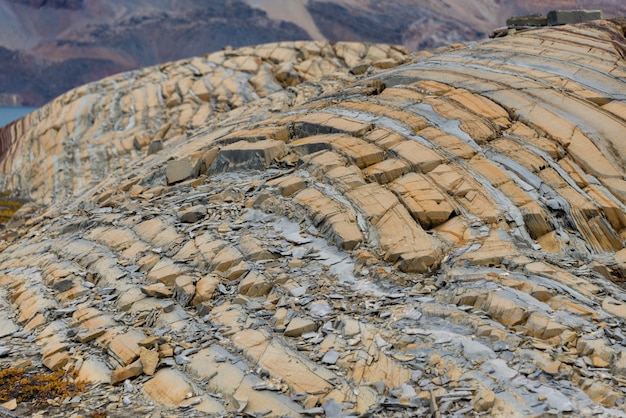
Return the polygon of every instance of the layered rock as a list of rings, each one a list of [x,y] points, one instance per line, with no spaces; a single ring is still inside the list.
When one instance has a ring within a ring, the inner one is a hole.
[[[301,43],[262,45],[122,75],[69,93],[17,126],[3,160],[3,186],[25,190],[47,207],[16,225],[0,256],[0,303],[9,314],[0,318],[10,331],[2,342],[10,347],[7,364],[27,355],[52,370],[74,366],[87,379],[131,388],[122,396],[110,385],[105,404],[110,413],[141,413],[153,401],[160,412],[182,407],[186,413],[276,416],[363,414],[406,416],[485,413],[491,416],[625,415],[623,400],[626,304],[623,246],[626,235],[625,152],[621,134],[626,131],[624,27],[603,21],[583,25],[538,29],[477,44],[419,55],[384,45]]]

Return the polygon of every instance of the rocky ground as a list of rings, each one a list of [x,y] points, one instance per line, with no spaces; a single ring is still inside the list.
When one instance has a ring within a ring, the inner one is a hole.
[[[626,159],[622,134],[626,126],[624,27],[618,22],[604,22],[531,30],[468,46],[457,45],[421,55],[387,45],[311,42],[273,44],[227,51],[124,74],[73,90],[2,132],[2,187],[32,198],[6,226],[0,259],[0,364],[3,369],[27,365],[41,372],[74,368],[90,385],[87,393],[49,401],[40,416],[88,416],[97,410],[109,416],[624,416],[626,383],[626,292],[620,287],[626,272]],[[32,404],[9,403],[19,415],[31,415]]]

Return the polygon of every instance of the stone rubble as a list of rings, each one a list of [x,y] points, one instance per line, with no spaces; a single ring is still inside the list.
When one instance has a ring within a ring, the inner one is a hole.
[[[121,75],[69,92],[16,126],[16,142],[2,161],[4,187],[28,191],[43,207],[5,236],[0,257],[0,367],[29,363],[40,370],[75,369],[92,384],[79,401],[60,399],[49,405],[46,416],[65,416],[103,410],[110,416],[573,416],[626,416],[626,306],[624,241],[626,237],[626,153],[621,133],[626,132],[624,26],[604,20],[590,24],[539,29],[476,44],[414,55],[392,46],[303,42],[246,47]]]

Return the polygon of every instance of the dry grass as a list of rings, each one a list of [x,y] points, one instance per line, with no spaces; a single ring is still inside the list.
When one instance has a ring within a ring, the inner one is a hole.
[[[5,402],[12,399],[16,399],[19,403],[26,402],[31,402],[35,405],[44,405],[47,401],[57,399],[59,400],[75,396],[85,391],[87,383],[77,380],[77,372],[73,370],[66,371],[62,370],[48,374],[40,374],[35,370],[29,370],[21,368],[8,368],[0,371],[0,402]]]

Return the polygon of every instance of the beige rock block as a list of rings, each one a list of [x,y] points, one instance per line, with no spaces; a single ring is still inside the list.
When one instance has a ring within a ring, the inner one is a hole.
[[[291,142],[290,145],[293,147],[297,147],[303,144],[309,144],[314,147],[309,153],[317,151],[321,149],[325,149],[323,145],[326,143],[330,143],[332,147],[339,153],[345,156],[361,169],[379,162],[384,159],[384,154],[382,149],[375,145],[358,138],[347,135],[318,135]]]
[[[239,332],[234,335],[232,340],[236,346],[243,350],[246,357],[268,371],[271,375],[282,379],[295,391],[300,393],[313,394],[323,393],[332,389],[334,385],[329,382],[335,375],[325,369],[318,367],[314,363],[281,344],[275,339],[270,339],[260,331],[248,329]]]
[[[111,355],[124,366],[132,363],[139,357],[140,351],[140,346],[137,344],[146,337],[143,333],[136,329],[130,329],[126,334],[119,334],[112,339],[108,347],[108,350]]]
[[[288,311],[286,308],[278,308],[271,319],[270,322],[273,328],[277,331],[283,331],[286,329],[286,325],[285,325],[287,321]]]
[[[456,166],[445,164],[441,164],[430,172],[429,176],[433,179],[434,183],[442,188],[470,213],[479,217],[487,223],[496,223],[500,217],[500,210],[493,200],[483,192],[483,187],[476,182],[471,174]]]
[[[408,173],[410,167],[404,161],[392,158],[390,159],[386,159],[378,163],[371,165],[363,170],[363,174],[368,178],[372,179],[380,184],[387,184]]]
[[[145,383],[142,389],[143,394],[149,398],[154,402],[158,404],[170,407],[176,407],[186,400],[194,396],[194,390],[187,381],[184,374],[175,369],[169,368],[163,368],[156,373],[152,379]]]
[[[621,318],[626,319],[626,302],[620,301],[611,297],[606,297],[602,303],[602,309],[607,312]]]
[[[252,297],[264,296],[270,293],[273,287],[271,283],[264,275],[253,272],[250,272],[245,278],[240,281],[238,288],[239,293]]]
[[[622,398],[621,393],[614,390],[610,385],[594,379],[581,379],[579,385],[584,392],[590,397],[592,401],[610,407],[615,405],[617,400]]]
[[[485,97],[464,89],[455,89],[444,96],[454,101],[473,113],[478,114],[491,120],[497,127],[497,129],[507,129],[511,124],[507,110]]]
[[[218,285],[221,281],[218,276],[212,275],[208,275],[200,279],[196,284],[196,291],[194,296],[192,300],[192,305],[197,306],[201,303],[206,301],[210,301],[213,297],[213,295]]]
[[[180,182],[187,179],[197,176],[199,168],[198,164],[193,163],[190,158],[182,158],[184,159],[168,161],[166,165],[166,174],[167,184],[169,185]]]
[[[415,169],[422,173],[428,173],[444,162],[444,159],[439,153],[413,140],[406,140],[390,148],[398,157],[406,161]]]
[[[376,127],[369,131],[362,137],[367,140],[374,143],[380,147],[385,149],[389,149],[403,141],[404,137],[398,133],[384,128]]]
[[[528,263],[525,267],[527,271],[547,277],[567,286],[572,288],[588,297],[592,297],[601,291],[600,287],[596,286],[585,279],[574,275],[558,267],[541,262],[535,262],[531,263]],[[606,303],[609,299],[605,299]]]
[[[68,363],[70,358],[68,353],[65,351],[61,351],[50,355],[43,358],[42,363],[47,368],[52,371],[56,371],[62,368]]]
[[[297,193],[294,197],[294,201],[300,204],[306,208],[315,225],[319,227],[330,236],[338,247],[348,250],[352,250],[364,240],[363,236],[356,222],[356,215],[349,209],[338,202],[326,196],[316,189],[309,188]]]
[[[91,358],[87,358],[82,364],[78,373],[78,380],[94,383],[110,383],[111,377],[112,372],[105,363],[97,359]]]
[[[373,127],[370,123],[362,122],[339,116],[334,116],[330,114],[320,113],[309,113],[303,116],[298,115],[294,123],[294,130],[297,136],[302,138],[316,135],[340,133],[344,133],[356,137],[361,137]]]
[[[483,156],[476,156],[470,160],[468,165],[475,170],[482,176],[490,182],[493,186],[498,187],[511,180],[504,170],[503,170],[495,164]]]
[[[359,168],[355,166],[342,166],[329,170],[326,174],[328,181],[338,185],[339,190],[348,190],[363,186],[366,184],[363,174]]]
[[[289,337],[298,337],[305,333],[310,332],[314,332],[318,330],[318,325],[313,321],[305,318],[297,317],[293,317],[289,322],[284,332],[285,335]]]
[[[159,360],[159,353],[156,351],[150,350],[144,347],[140,347],[139,358],[143,369],[143,373],[149,376],[153,376],[158,366]]]
[[[148,242],[157,247],[168,247],[181,237],[176,231],[173,220],[167,219],[158,215],[157,217],[147,220],[136,225],[134,229],[136,233],[143,241]]]
[[[239,241],[239,248],[244,256],[246,260],[256,261],[265,260],[270,260],[276,258],[276,256],[266,249],[264,244],[260,241],[255,238],[251,235],[243,235]]]
[[[385,254],[385,259],[395,264],[403,272],[425,272],[437,266],[442,257],[442,250],[440,242],[435,238],[427,234],[412,218],[406,209],[400,205],[394,205],[380,220],[376,226],[379,242]]]
[[[173,292],[164,285],[160,284],[161,285],[149,285],[140,287],[141,292],[148,296],[152,297],[161,298],[170,298],[173,296]]]
[[[281,177],[267,183],[268,186],[277,186],[282,196],[289,196],[305,188],[306,186],[306,181],[302,178],[298,176],[289,176],[285,177]]]
[[[347,196],[356,203],[361,210],[365,213],[369,220],[375,226],[383,216],[395,206],[399,204],[398,200],[393,193],[380,185],[376,183],[371,183],[347,192]]]
[[[284,157],[287,153],[287,148],[284,142],[270,139],[255,142],[239,141],[225,146],[221,148],[214,163],[211,168],[217,171],[223,171],[232,168],[242,166],[249,168],[260,169],[265,168]]]
[[[116,322],[110,316],[105,314],[94,308],[81,308],[74,312],[72,316],[73,321],[73,325],[81,329],[94,330],[101,328],[107,328],[115,326]]]
[[[213,259],[211,263],[212,268],[218,271],[223,272],[236,265],[243,260],[243,254],[237,249],[229,245],[226,245],[220,250]]]
[[[167,258],[161,258],[148,273],[146,277],[148,282],[157,283],[161,283],[167,286],[173,286],[176,278],[186,272],[185,268],[180,264],[175,263],[174,260]]]
[[[138,359],[132,363],[126,366],[117,369],[112,371],[111,374],[110,381],[111,385],[115,385],[124,382],[125,380],[140,376],[143,372],[143,368],[140,361]]]
[[[548,339],[554,337],[559,336],[564,332],[570,330],[570,328],[562,324],[555,322],[545,315],[534,311],[529,317],[525,325],[526,325],[529,334],[542,339]]]
[[[460,257],[460,259],[469,261],[475,265],[480,266],[496,266],[501,264],[505,259],[509,259],[518,254],[519,252],[513,243],[509,241],[505,241],[499,238],[497,232],[493,232],[481,243],[481,247],[474,251],[469,252]]]
[[[61,342],[57,341],[50,344],[48,344],[43,348],[42,353],[41,353],[44,358],[52,355],[59,352],[66,351],[69,347],[65,342]]]
[[[408,210],[412,217],[419,222],[422,227],[428,229],[446,222],[454,214],[454,207],[445,194],[435,187],[425,176],[415,173],[410,173],[393,182],[390,187],[399,197],[400,200]]]
[[[46,324],[46,319],[44,315],[40,313],[38,313],[24,325],[24,329],[27,330],[32,330]],[[8,331],[12,328],[7,328]]]
[[[253,374],[245,374],[241,368],[229,361],[221,362],[216,361],[217,356],[229,356],[227,352],[219,347],[213,346],[199,352],[191,357],[191,362],[187,367],[190,373],[200,379],[212,376],[207,385],[212,392],[223,394],[229,402],[238,400],[247,402],[244,412],[251,415],[263,411],[272,410],[270,416],[298,416],[301,410],[300,406],[278,391],[262,391],[254,389],[255,385],[260,385],[264,382]]]

